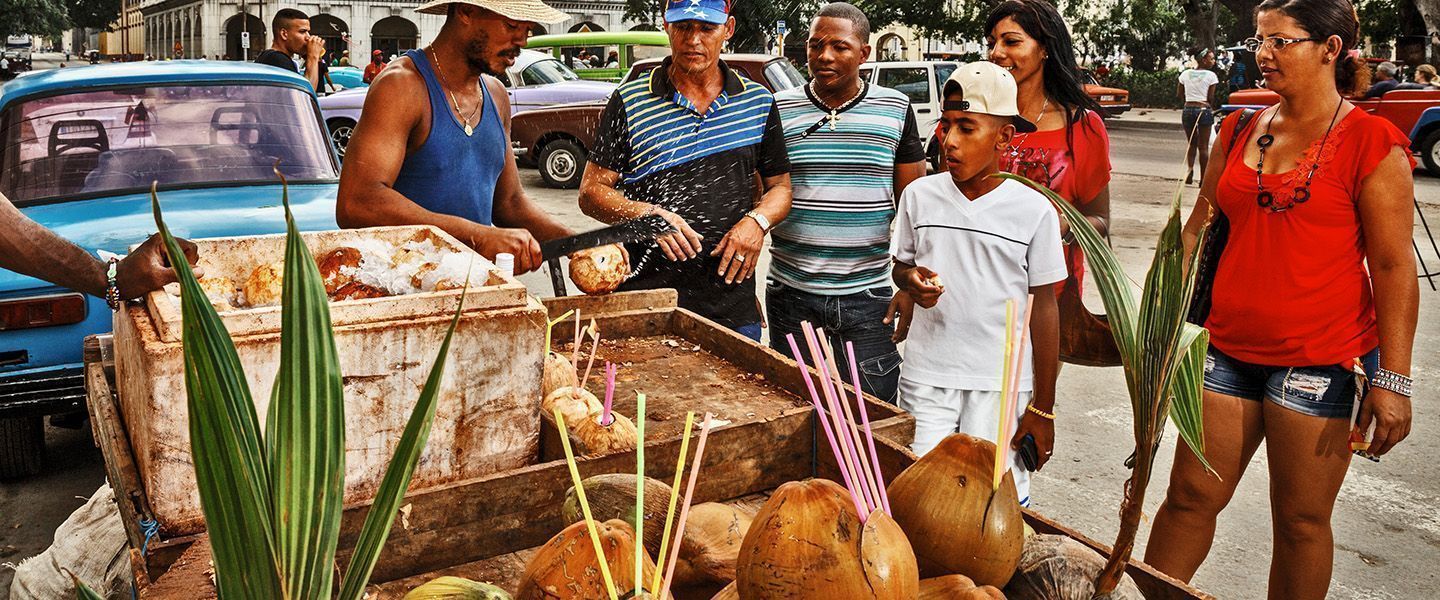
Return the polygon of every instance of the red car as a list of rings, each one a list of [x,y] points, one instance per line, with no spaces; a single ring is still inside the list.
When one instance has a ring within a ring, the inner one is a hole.
[[[516,114],[512,119],[512,143],[517,160],[525,166],[538,166],[544,185],[554,188],[578,188],[605,101],[565,104]],[[805,83],[800,73],[785,59],[770,55],[748,54],[727,54],[720,56],[730,67],[774,92],[801,86]],[[635,63],[625,78],[626,83],[659,66],[661,59],[652,58]]]

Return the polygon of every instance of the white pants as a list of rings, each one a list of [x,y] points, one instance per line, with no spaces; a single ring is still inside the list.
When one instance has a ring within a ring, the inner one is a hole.
[[[995,391],[983,391],[936,387],[911,381],[902,375],[899,382],[898,406],[912,415],[916,421],[912,451],[922,457],[949,435],[957,432],[995,442],[998,431],[1001,392]],[[1030,472],[1023,467],[1017,452],[1013,452],[1011,469],[1021,506],[1029,506]],[[1032,392],[1020,392],[1013,417],[1017,426],[1032,397]]]

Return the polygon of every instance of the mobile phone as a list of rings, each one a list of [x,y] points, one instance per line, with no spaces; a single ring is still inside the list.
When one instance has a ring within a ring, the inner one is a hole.
[[[1030,471],[1037,471],[1039,464],[1038,455],[1038,451],[1035,440],[1032,434],[1027,434],[1021,439],[1019,450],[1019,456],[1024,467]]]

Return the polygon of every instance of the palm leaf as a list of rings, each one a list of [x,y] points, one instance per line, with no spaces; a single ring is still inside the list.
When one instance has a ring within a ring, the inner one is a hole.
[[[367,515],[343,579],[339,600],[358,600],[362,598],[368,581],[390,532],[394,518],[407,489],[414,469],[427,442],[436,409],[447,357],[453,335],[463,311],[464,299],[469,287],[468,275],[460,303],[450,324],[425,384],[405,428]]]
[[[313,257],[300,236],[288,203],[288,187],[281,175],[287,231],[282,296],[282,319],[279,366],[267,415],[266,442],[274,516],[272,522],[287,597],[298,599],[330,598],[334,581],[334,556],[338,542],[343,503],[345,429],[343,385],[324,285]]]
[[[170,261],[176,272],[182,289],[183,348],[190,439],[200,501],[211,539],[218,593],[233,598],[283,598],[281,576],[276,556],[276,543],[272,535],[269,475],[261,443],[260,428],[246,379],[233,343],[198,282],[180,246],[165,225],[155,188],[152,184],[152,209]]]
[[[70,576],[74,584],[76,591],[77,600],[104,600],[101,596],[78,579],[73,573],[66,570],[66,574]]]
[[[1182,439],[1205,468],[1214,473],[1213,469],[1204,456],[1204,449],[1202,407],[1202,392],[1205,358],[1208,347],[1208,329],[1187,323],[1182,331],[1180,345],[1183,356],[1176,366],[1170,389],[1170,416],[1174,421]]]
[[[1140,353],[1135,364],[1136,377],[1132,383],[1138,393],[1131,396],[1136,412],[1136,443],[1142,447],[1154,446],[1163,430],[1166,416],[1166,406],[1170,388],[1169,382],[1178,362],[1177,349],[1189,302],[1182,274],[1185,260],[1177,198],[1159,238],[1143,289],[1138,323],[1136,348]]]

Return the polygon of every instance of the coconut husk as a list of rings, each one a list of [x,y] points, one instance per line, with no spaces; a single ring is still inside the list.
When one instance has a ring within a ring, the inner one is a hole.
[[[547,414],[552,414],[558,407],[565,420],[567,428],[572,432],[577,425],[591,415],[602,411],[603,407],[595,396],[586,390],[566,386],[558,389],[546,396],[542,402],[541,408]]]
[[[998,490],[992,488],[995,445],[985,440],[958,433],[951,435],[895,478],[887,489],[895,519],[911,540],[922,575],[927,578],[953,574],[963,574],[979,585],[1003,586],[1015,572],[1024,544],[1023,519],[1011,473],[1006,470]]]
[[[450,576],[442,576],[426,583],[412,590],[405,595],[402,600],[511,600],[511,596],[500,588],[488,583],[482,583],[462,578]]]
[[[753,520],[754,513],[726,504],[714,503],[703,503],[691,506],[684,534],[684,540],[675,570],[675,586],[680,587],[703,584],[732,582],[736,576],[736,562],[741,546]]]
[[[877,510],[862,524],[850,494],[840,485],[820,478],[781,485],[755,517],[744,539],[736,563],[736,582],[739,595],[748,600],[784,599],[789,600],[912,600],[918,595],[918,574],[912,549],[900,527],[886,513]]]
[[[250,274],[243,286],[246,302],[249,307],[259,307],[279,304],[283,290],[283,281],[284,265],[282,261],[272,264],[258,266]]]
[[[578,381],[578,376],[573,365],[569,360],[557,353],[551,351],[546,354],[542,379],[542,398],[547,398],[557,390],[561,388],[575,385]]]
[[[571,525],[555,536],[537,551],[525,568],[516,596],[516,600],[553,600],[559,598],[594,599],[608,597],[598,560],[584,520]],[[634,590],[635,538],[629,523],[616,519],[597,524],[603,555],[618,594]],[[642,584],[646,584],[654,577],[655,566],[648,553],[642,553]]]
[[[1049,534],[1037,534],[1027,540],[1016,573],[1004,589],[1005,596],[1012,600],[1089,600],[1094,597],[1094,582],[1106,564],[1106,559],[1096,551],[1069,537]],[[1144,600],[1130,575],[1125,574],[1116,590],[1104,598],[1111,600]]]
[[[584,479],[583,483],[593,519],[601,521],[620,520],[634,526],[636,476],[632,473],[614,473],[597,475]],[[658,553],[664,531],[667,511],[672,490],[670,486],[653,478],[645,477],[644,543],[649,554],[653,556]],[[565,500],[562,506],[562,518],[567,522],[573,522],[584,518],[573,486],[567,489]]]
[[[739,600],[740,598],[737,588],[737,584],[733,581],[710,599],[712,600]]]
[[[316,259],[318,269],[321,275],[327,294],[332,295],[342,287],[354,280],[362,259],[362,254],[358,249],[351,247],[337,247]]]
[[[601,295],[613,292],[627,279],[630,273],[630,266],[620,246],[612,245],[595,248],[578,254],[569,264],[569,277],[582,292],[588,295]]]
[[[999,589],[992,586],[976,586],[974,582],[967,577],[957,574],[921,580],[918,600],[1005,600],[1005,596]]]
[[[628,417],[612,411],[612,422],[608,425],[600,425],[601,413],[594,413],[575,423],[571,431],[580,442],[581,452],[588,454],[607,454],[636,448],[638,441],[638,433],[635,425]]]

